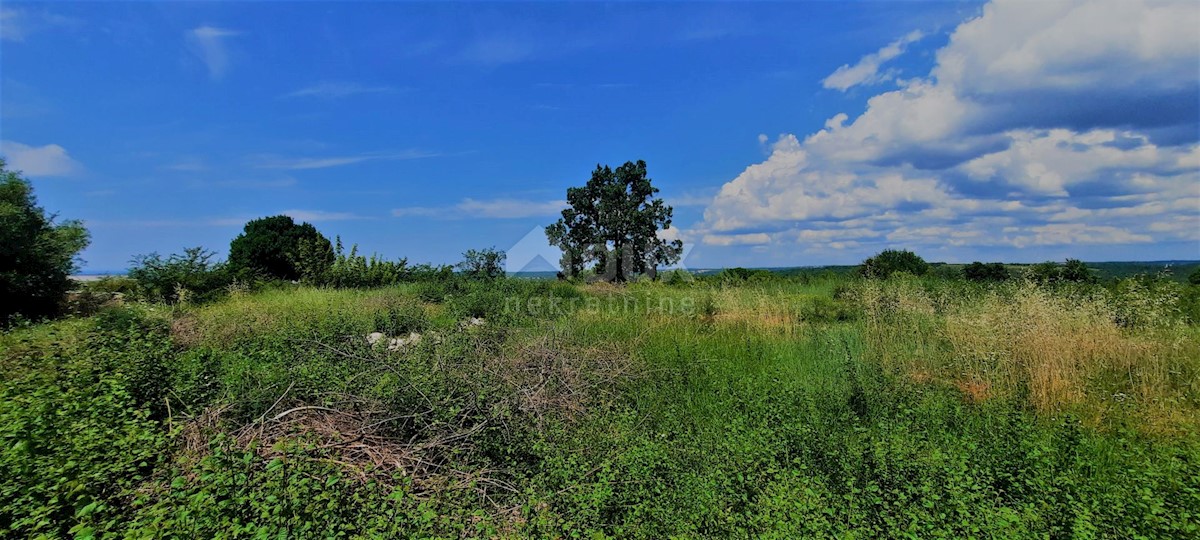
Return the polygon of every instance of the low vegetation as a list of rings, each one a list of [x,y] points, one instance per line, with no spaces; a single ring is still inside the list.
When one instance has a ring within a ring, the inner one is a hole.
[[[1107,284],[1015,280],[980,283],[901,273],[887,279],[797,276],[733,270],[717,275],[615,285],[520,280],[424,279],[371,289],[296,286],[232,293],[200,306],[132,303],[90,316],[12,330],[0,338],[0,367],[9,375],[0,386],[0,536],[598,537],[1063,537],[1067,536],[1189,538],[1200,532],[1200,328],[1184,307],[1191,285],[1152,277]]]

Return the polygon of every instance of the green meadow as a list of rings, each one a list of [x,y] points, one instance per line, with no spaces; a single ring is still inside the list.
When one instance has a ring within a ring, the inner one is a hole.
[[[1130,280],[1102,285],[1040,285],[1021,280],[988,285],[934,277],[748,276],[727,273],[695,280],[680,277],[620,286],[511,279],[427,281],[362,291],[280,285],[256,292],[240,291],[203,305],[128,302],[90,315],[12,329],[0,339],[0,537],[349,538],[805,538],[1195,538],[1200,532],[1200,330],[1193,316],[1197,286],[1162,280]]]

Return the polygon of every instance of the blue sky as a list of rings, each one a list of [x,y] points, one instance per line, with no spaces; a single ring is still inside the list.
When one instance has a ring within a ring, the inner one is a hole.
[[[84,219],[94,238],[83,257],[91,270],[122,269],[135,254],[201,245],[223,253],[246,219],[285,212],[366,251],[418,262],[453,263],[467,248],[510,246],[555,219],[568,187],[584,183],[595,165],[645,159],[662,196],[675,207],[675,234],[689,244],[686,267],[850,264],[887,247],[914,249],[932,261],[1200,259],[1200,32],[1200,3],[1014,2],[791,3],[534,3],[3,3],[0,22],[0,154],[33,181],[42,205],[62,217]]]

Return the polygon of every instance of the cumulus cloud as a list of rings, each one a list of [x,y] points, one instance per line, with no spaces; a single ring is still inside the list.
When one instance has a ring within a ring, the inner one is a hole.
[[[454,205],[441,207],[408,207],[393,209],[392,214],[396,217],[427,217],[443,219],[486,218],[505,219],[557,216],[568,205],[564,200],[537,201],[501,198],[490,200],[480,200],[466,198]]]
[[[903,37],[890,43],[876,52],[865,56],[852,66],[847,64],[840,67],[821,82],[824,88],[845,91],[854,86],[880,83],[894,78],[894,72],[879,72],[883,64],[901,55],[910,44],[920,40],[924,37],[924,33],[920,31],[913,31]]]
[[[1017,0],[997,0],[985,5],[980,16],[960,24],[936,55],[937,63],[927,76],[903,82],[900,88],[870,97],[865,111],[854,119],[840,112],[809,136],[780,135],[766,160],[750,166],[720,189],[698,230],[711,245],[736,245],[749,239],[846,249],[875,249],[882,243],[909,246],[1037,246],[1195,241],[1200,235],[1200,99],[1200,4],[1193,2],[1134,2],[1125,0],[1033,3]]]
[[[208,70],[210,77],[214,80],[220,80],[228,69],[229,57],[226,44],[226,39],[236,36],[241,32],[204,25],[189,31],[186,36],[194,54],[204,63]]]
[[[20,170],[27,176],[33,177],[44,176],[69,176],[82,170],[82,166],[70,156],[64,148],[56,144],[49,144],[38,147],[31,146],[14,141],[4,140],[0,142],[0,155],[5,157],[9,169]]]

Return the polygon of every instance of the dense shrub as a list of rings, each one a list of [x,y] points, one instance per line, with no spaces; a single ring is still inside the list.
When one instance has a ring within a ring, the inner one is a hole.
[[[334,259],[319,280],[319,284],[340,288],[354,288],[377,287],[395,284],[405,280],[409,274],[407,260],[402,258],[395,261],[386,260],[376,255],[368,257],[358,254],[357,244],[348,253],[344,251],[339,237]]]
[[[233,271],[241,277],[256,276],[285,280],[314,279],[322,275],[334,261],[334,250],[329,240],[308,223],[296,224],[290,216],[280,215],[253,220],[245,224],[243,231],[231,243],[228,263]]]
[[[4,160],[0,158],[0,326],[6,325],[14,315],[34,319],[58,314],[64,294],[70,287],[69,274],[76,269],[76,255],[89,244],[88,233],[79,221],[66,221],[55,224],[53,215],[48,215],[37,205],[31,184],[15,171],[7,170]]]
[[[982,282],[999,282],[1008,280],[1010,276],[1006,267],[1001,263],[984,263],[976,261],[971,263],[963,268],[962,273],[963,277],[969,281]]]
[[[1076,259],[1068,259],[1062,265],[1049,261],[1033,265],[1026,270],[1026,278],[1037,283],[1044,284],[1071,283],[1088,284],[1099,282],[1096,274],[1081,261]]]
[[[130,510],[128,503],[141,483],[150,477],[166,449],[166,434],[157,421],[169,387],[167,368],[173,351],[163,323],[127,309],[112,309],[89,321],[56,329],[40,342],[20,342],[1,351],[0,361],[6,374],[0,384],[0,537],[89,537],[123,527]]]
[[[919,276],[928,272],[929,264],[913,252],[906,250],[890,250],[885,250],[874,256],[865,260],[859,267],[859,274],[864,277],[884,279],[895,273],[903,272]]]
[[[136,282],[138,295],[142,298],[153,302],[177,303],[200,302],[211,300],[223,293],[232,282],[232,277],[228,267],[220,262],[214,262],[215,253],[199,247],[185,249],[182,254],[173,254],[165,258],[156,253],[136,257],[127,275]]]
[[[775,276],[769,270],[761,269],[750,269],[738,267],[724,269],[713,277],[717,282],[724,283],[734,283],[755,282],[769,280]]]

